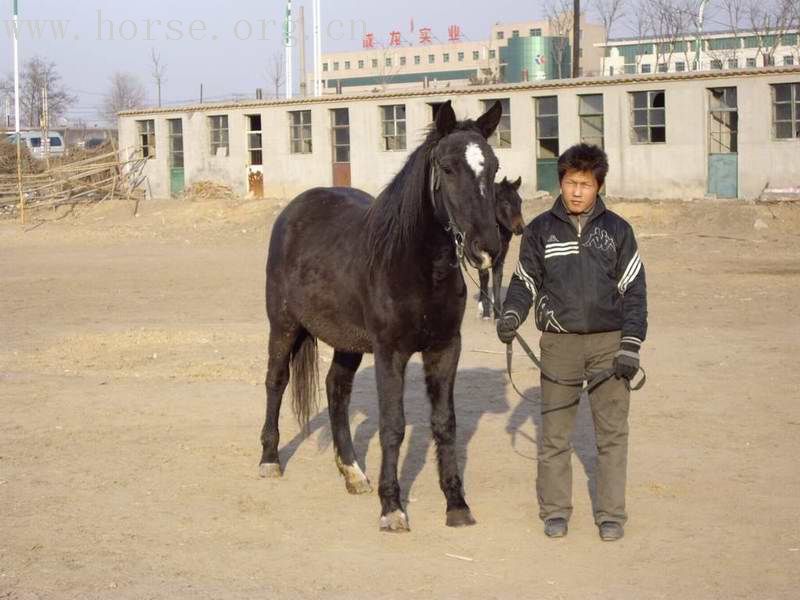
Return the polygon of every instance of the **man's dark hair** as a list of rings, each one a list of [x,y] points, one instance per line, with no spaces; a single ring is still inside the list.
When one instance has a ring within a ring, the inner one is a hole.
[[[558,174],[560,183],[568,170],[585,171],[591,171],[597,181],[599,188],[603,186],[608,170],[608,161],[606,153],[596,145],[581,143],[572,146],[559,156],[558,163]]]

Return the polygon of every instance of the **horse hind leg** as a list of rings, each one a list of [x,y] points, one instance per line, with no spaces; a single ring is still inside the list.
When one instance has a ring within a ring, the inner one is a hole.
[[[347,491],[352,494],[362,494],[371,492],[372,488],[368,479],[359,466],[355,456],[349,422],[349,406],[352,389],[353,379],[362,359],[362,354],[335,351],[330,369],[326,379],[326,386],[336,465],[344,478]]]
[[[266,416],[261,435],[262,449],[259,471],[260,477],[273,478],[282,476],[282,470],[279,461],[278,449],[279,441],[279,416],[283,395],[288,384],[290,376],[290,369],[291,351],[302,331],[299,325],[285,326],[279,326],[274,323],[270,330],[268,354],[268,365],[265,382],[266,396]]]

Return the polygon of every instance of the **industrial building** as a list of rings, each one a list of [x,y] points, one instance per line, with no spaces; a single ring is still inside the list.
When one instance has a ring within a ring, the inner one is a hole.
[[[376,195],[400,168],[411,150],[422,140],[439,104],[451,99],[458,118],[477,117],[498,98],[503,104],[503,119],[491,141],[502,167],[497,177],[523,178],[522,196],[557,189],[556,158],[569,146],[582,140],[604,146],[611,164],[605,190],[609,196],[635,198],[758,197],[765,188],[800,188],[800,66],[775,67],[569,79],[435,89],[214,104],[125,111],[119,115],[120,151],[147,156],[148,193],[159,198],[179,194],[185,185],[206,179],[229,185],[238,194],[272,198],[289,198],[313,186],[351,185]]]

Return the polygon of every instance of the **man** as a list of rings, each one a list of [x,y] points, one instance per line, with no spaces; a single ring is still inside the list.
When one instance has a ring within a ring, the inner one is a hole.
[[[624,219],[606,208],[598,194],[608,171],[607,157],[601,148],[581,143],[570,148],[558,158],[558,171],[561,193],[551,209],[535,218],[525,229],[521,245],[519,263],[511,280],[501,316],[496,325],[499,340],[509,344],[533,307],[536,325],[542,332],[540,343],[542,366],[542,416],[539,445],[537,495],[546,536],[565,537],[572,508],[571,436],[577,411],[581,385],[576,383],[610,368],[615,374],[590,390],[589,396],[597,444],[598,457],[596,474],[597,496],[595,519],[602,541],[622,539],[627,518],[625,498],[628,434],[629,384],[639,369],[639,349],[646,336],[647,318],[645,274],[632,228]]]

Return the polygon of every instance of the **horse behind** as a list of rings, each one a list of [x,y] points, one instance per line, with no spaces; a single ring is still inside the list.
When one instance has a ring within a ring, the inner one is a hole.
[[[524,228],[524,223],[521,211],[522,200],[518,192],[522,182],[521,177],[512,183],[505,176],[502,181],[494,184],[495,190],[495,215],[499,229],[501,244],[500,254],[495,259],[491,268],[492,284],[491,295],[489,291],[489,270],[479,270],[480,289],[478,307],[478,316],[485,320],[489,320],[498,315],[502,308],[501,291],[504,263],[512,235],[521,235]],[[496,314],[493,314],[492,304]]]
[[[266,307],[270,327],[266,383],[266,418],[261,437],[263,449],[259,473],[265,477],[280,477],[278,417],[284,392],[291,378],[295,413],[304,427],[316,405],[317,339],[334,348],[333,360],[325,381],[336,463],[350,493],[371,492],[371,484],[356,461],[349,425],[349,404],[354,376],[365,353],[374,353],[379,413],[379,436],[382,452],[378,493],[381,505],[380,529],[387,531],[408,531],[408,518],[401,501],[397,472],[399,452],[405,433],[403,395],[406,366],[413,353],[421,352],[431,412],[431,428],[436,447],[440,486],[446,499],[446,525],[461,526],[476,523],[464,497],[456,450],[456,426],[453,389],[461,347],[460,329],[468,292],[459,267],[460,255],[477,268],[488,269],[501,250],[494,212],[494,178],[499,164],[487,140],[499,122],[502,110],[499,102],[476,120],[457,121],[449,100],[439,108],[435,123],[422,144],[411,153],[403,167],[375,200],[367,193],[351,188],[313,188],[297,196],[278,216],[271,235],[266,270]]]

